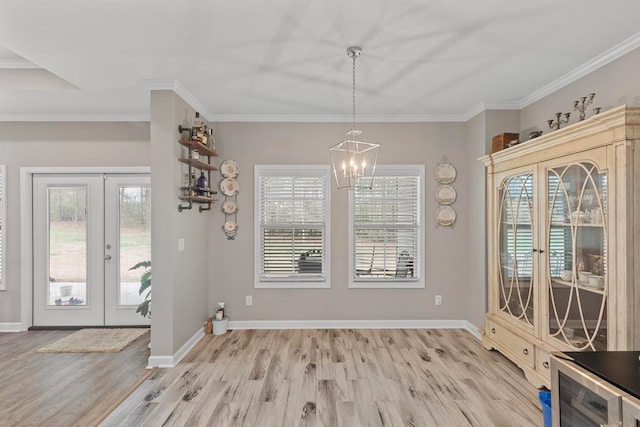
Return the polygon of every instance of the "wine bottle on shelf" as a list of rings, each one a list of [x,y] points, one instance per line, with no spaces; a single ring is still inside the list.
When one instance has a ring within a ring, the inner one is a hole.
[[[184,173],[183,180],[183,184],[182,189],[184,197],[185,196],[190,196],[191,194],[191,183],[190,178],[188,173]]]
[[[216,149],[215,139],[213,135],[213,130],[214,129],[210,128],[208,130],[208,148],[215,153]]]
[[[206,189],[208,185],[208,182],[206,177],[203,170],[202,172],[201,170],[201,174],[197,181],[197,187],[198,187],[197,191],[198,195],[203,196],[207,196],[207,191]]]
[[[197,194],[197,188],[196,190],[197,184],[197,180],[195,176],[195,171],[192,171],[191,174],[190,186],[191,186],[190,190],[190,194],[193,196],[196,196]]]
[[[203,124],[201,120],[200,119],[200,114],[201,113],[197,112],[195,114],[195,118],[192,124],[191,129],[191,140],[198,140],[198,133]]]
[[[199,142],[205,146],[208,146],[208,128],[206,124],[203,124],[199,130],[197,134]]]

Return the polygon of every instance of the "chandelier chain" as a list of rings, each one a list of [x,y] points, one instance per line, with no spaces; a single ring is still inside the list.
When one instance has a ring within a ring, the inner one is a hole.
[[[356,126],[356,57],[355,53],[352,57],[353,62],[352,71],[352,130],[355,130]]]

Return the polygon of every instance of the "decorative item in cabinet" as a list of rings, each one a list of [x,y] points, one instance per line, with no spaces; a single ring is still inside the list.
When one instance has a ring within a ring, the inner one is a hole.
[[[178,211],[180,211],[192,209],[194,203],[199,205],[199,212],[207,211],[211,209],[211,204],[217,201],[213,196],[218,193],[210,188],[211,178],[211,172],[218,169],[211,164],[211,157],[217,156],[214,146],[211,146],[207,143],[213,140],[212,132],[206,125],[199,120],[199,116],[196,112],[196,119],[191,128],[186,128],[181,125],[177,128],[181,136],[178,142],[187,149],[179,161],[187,166],[184,182],[180,189],[181,193],[179,198],[183,203],[178,204]],[[200,172],[200,176],[196,176],[196,171]]]
[[[238,210],[237,203],[237,195],[239,191],[239,184],[236,179],[239,174],[239,166],[234,160],[226,160],[221,164],[220,171],[223,178],[220,184],[221,193],[225,196],[225,200],[222,205],[222,210],[225,215],[225,222],[222,228],[226,235],[228,240],[233,240],[236,235],[238,227],[237,220],[237,214]]]

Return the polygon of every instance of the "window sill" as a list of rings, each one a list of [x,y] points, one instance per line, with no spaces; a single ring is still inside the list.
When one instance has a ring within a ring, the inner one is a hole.
[[[272,289],[276,289],[280,288],[285,289],[326,289],[331,288],[331,283],[324,281],[301,281],[291,282],[266,281],[264,282],[260,282],[254,283],[254,288]]]
[[[415,281],[411,282],[405,281],[399,281],[395,282],[391,281],[350,281],[349,288],[358,289],[425,289],[425,284],[421,281]]]

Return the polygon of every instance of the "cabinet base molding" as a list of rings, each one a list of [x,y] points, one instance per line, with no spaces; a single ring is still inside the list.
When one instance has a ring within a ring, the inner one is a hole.
[[[510,360],[523,371],[523,373],[528,382],[532,384],[534,387],[539,388],[545,387],[550,388],[550,378],[548,372],[546,376],[542,374],[534,368],[531,368],[528,363],[524,361],[506,346],[498,341],[494,341],[490,337],[483,335],[481,342],[484,347],[488,350],[496,350],[502,354]]]

